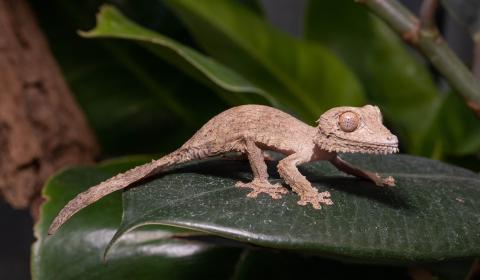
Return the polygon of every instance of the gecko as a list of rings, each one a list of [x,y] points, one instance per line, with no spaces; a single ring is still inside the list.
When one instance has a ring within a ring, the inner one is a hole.
[[[368,105],[361,107],[337,107],[330,109],[321,115],[317,122],[317,126],[313,127],[278,109],[262,105],[241,105],[227,110],[215,116],[200,128],[191,138],[175,151],[158,159],[131,169],[90,188],[74,197],[59,213],[51,224],[48,233],[53,234],[69,219],[80,210],[113,192],[128,187],[134,183],[157,174],[179,164],[233,152],[247,156],[253,175],[253,180],[249,182],[237,182],[236,187],[251,189],[247,196],[253,199],[263,192],[274,199],[279,199],[289,191],[279,183],[274,184],[270,183],[263,151],[279,152],[285,156],[277,165],[278,172],[281,177],[300,198],[298,204],[304,206],[309,204],[316,209],[321,209],[321,205],[333,205],[329,191],[320,192],[298,171],[298,166],[309,162],[325,160],[333,164],[338,170],[370,181],[379,186],[395,186],[394,177],[382,177],[378,174],[352,165],[340,157],[338,153],[364,153],[387,154],[398,152],[398,139],[383,125],[382,114],[377,106]]]

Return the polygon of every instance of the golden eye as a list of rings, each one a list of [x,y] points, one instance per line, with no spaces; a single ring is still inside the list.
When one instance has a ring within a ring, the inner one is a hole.
[[[339,118],[339,125],[342,130],[346,132],[351,132],[357,129],[359,124],[359,118],[357,114],[353,112],[349,111],[341,114]]]

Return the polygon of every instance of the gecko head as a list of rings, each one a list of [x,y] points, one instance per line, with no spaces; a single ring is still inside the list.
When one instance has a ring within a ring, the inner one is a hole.
[[[315,137],[315,144],[324,150],[335,152],[354,153],[373,153],[386,154],[398,152],[398,139],[382,124],[382,115],[378,107],[369,105],[361,107],[339,107],[333,108],[324,113],[317,122],[318,124],[318,131]]]

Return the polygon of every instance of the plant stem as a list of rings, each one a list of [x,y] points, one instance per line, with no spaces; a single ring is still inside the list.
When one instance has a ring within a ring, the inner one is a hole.
[[[435,16],[437,10],[438,4],[438,0],[424,0],[421,7],[419,16],[420,18],[421,27],[427,29],[431,30],[436,29]]]
[[[473,62],[472,71],[474,75],[477,79],[480,79],[480,33],[478,33],[478,35],[474,37],[474,44],[475,42],[474,49]]]
[[[424,18],[421,20],[426,21],[423,27],[418,18],[396,0],[356,0],[364,4],[375,14],[385,21],[392,28],[401,35],[404,40],[421,51],[447,80],[448,80],[453,88],[465,99],[468,106],[480,117],[480,80],[475,77],[453,52],[442,37],[435,26],[431,27],[435,5],[435,1],[425,0],[430,3],[424,4]]]

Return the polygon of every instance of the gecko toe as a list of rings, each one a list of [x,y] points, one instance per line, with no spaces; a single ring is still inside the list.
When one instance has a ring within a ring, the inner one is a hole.
[[[333,205],[333,201],[330,199],[331,195],[330,192],[326,191],[318,194],[320,203],[322,203],[326,205]]]
[[[307,201],[306,201],[302,199],[298,201],[297,200],[297,204],[302,206],[306,206],[307,205]]]
[[[305,206],[309,203],[311,204],[314,209],[321,209],[321,208],[320,204],[318,200],[306,198],[307,199],[302,199],[298,201],[297,202],[298,205]]]
[[[259,191],[254,190],[247,194],[247,197],[252,198],[256,198],[258,196],[259,192]]]
[[[243,188],[247,188],[248,183],[240,182],[242,181],[237,181],[235,184],[236,187]]]
[[[270,195],[271,198],[276,199],[280,199],[282,198],[282,194],[284,194],[288,193],[288,190],[281,185],[279,184],[273,184],[273,185],[267,181],[263,180],[255,179],[253,181],[248,183],[238,182],[235,185],[238,187],[245,188],[249,188],[254,189],[246,196],[252,198],[256,198],[259,194],[264,193]]]
[[[382,182],[383,181],[384,186],[395,186],[395,179],[391,176],[387,176],[389,177],[383,178]]]
[[[318,195],[323,198],[329,198],[331,195],[329,191],[325,191],[318,194]]]
[[[303,195],[301,195],[301,199],[297,202],[300,205],[304,206],[308,204],[311,204],[314,209],[321,209],[321,204],[327,205],[331,205],[334,203],[333,202],[330,198],[331,194],[327,191],[319,193],[316,189],[311,192]]]

